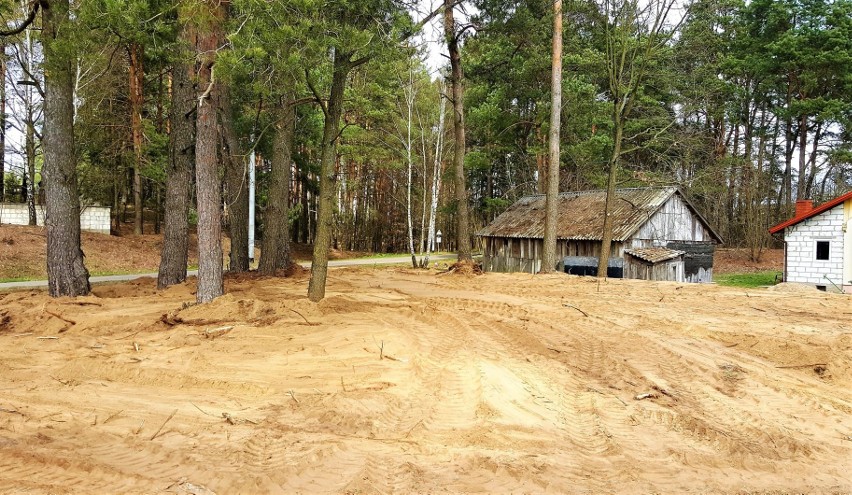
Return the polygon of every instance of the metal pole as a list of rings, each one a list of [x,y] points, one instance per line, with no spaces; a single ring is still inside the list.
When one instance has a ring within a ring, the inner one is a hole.
[[[255,179],[256,163],[256,157],[255,152],[253,149],[250,154],[249,167],[249,208],[248,231],[248,255],[250,261],[254,261],[255,231],[255,191],[256,183]],[[252,143],[254,140],[252,137]]]

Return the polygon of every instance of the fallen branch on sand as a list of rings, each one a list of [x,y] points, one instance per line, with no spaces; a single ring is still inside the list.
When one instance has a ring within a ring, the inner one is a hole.
[[[812,363],[812,364],[790,365],[776,366],[777,369],[791,369],[798,368],[815,367],[820,366],[824,367],[829,366],[825,363]]]
[[[153,441],[156,437],[160,435],[161,432],[166,425],[175,415],[178,411],[178,409],[175,409],[164,422],[156,432],[149,440]]]
[[[588,314],[588,313],[577,307],[572,305],[563,303],[563,307],[568,307],[576,310],[583,314],[586,317],[590,316]]]

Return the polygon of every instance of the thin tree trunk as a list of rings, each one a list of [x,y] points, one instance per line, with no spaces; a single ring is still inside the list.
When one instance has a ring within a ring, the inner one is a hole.
[[[143,158],[143,139],[142,116],[144,75],[142,53],[142,47],[136,43],[131,43],[128,48],[129,58],[129,82],[132,142],[134,154],[133,179],[134,207],[134,233],[140,236],[143,232],[143,209],[142,200],[143,196],[141,170]]]
[[[25,151],[27,166],[26,172],[28,179],[26,187],[26,199],[28,207],[28,224],[32,226],[37,225],[35,181],[36,145],[35,138],[35,126],[32,106],[28,104],[25,138]]]
[[[319,197],[311,274],[308,290],[308,298],[315,303],[324,298],[327,274],[328,259],[333,227],[333,211],[335,188],[336,143],[339,136],[339,123],[342,113],[343,98],[347,78],[352,65],[348,54],[335,53],[331,89],[326,110],[321,151]]]
[[[805,192],[804,197],[809,198],[813,198],[813,186],[818,173],[817,158],[819,147],[819,143],[822,137],[823,131],[823,122],[818,122],[814,134],[813,140],[811,146],[811,151],[808,158],[808,167],[810,170],[805,188]],[[804,154],[805,153],[800,150],[800,154]],[[806,148],[800,147],[802,151]]]
[[[220,84],[217,88],[219,92],[218,96],[220,112],[220,122],[225,144],[227,151],[224,155],[226,186],[226,199],[228,207],[228,221],[230,240],[230,255],[229,270],[233,272],[245,272],[249,270],[248,235],[249,215],[247,162],[244,154],[241,150],[234,126],[233,120],[234,116],[229,87],[225,84]]]
[[[416,95],[413,84],[413,71],[409,66],[409,81],[408,88],[405,95],[407,107],[407,138],[406,142],[407,164],[407,188],[406,207],[407,229],[409,250],[412,263],[412,268],[417,268],[417,263],[414,245],[412,195],[413,168],[412,141],[411,133],[412,127],[412,119],[414,100]]]
[[[167,169],[163,246],[158,276],[158,288],[162,289],[185,281],[187,276],[189,232],[189,210],[195,140],[195,109],[197,102],[193,82],[195,78],[194,64],[183,57],[174,67],[172,77],[172,100],[170,109],[169,162]],[[189,44],[194,44],[193,35],[184,29],[180,36]]]
[[[806,115],[802,115],[799,120],[799,124],[798,137],[799,141],[798,150],[799,148],[797,186],[796,190],[797,196],[797,200],[802,199],[808,199],[807,182],[808,184],[807,173],[807,125],[808,119]]]
[[[441,165],[442,162],[443,144],[445,128],[445,105],[443,99],[443,87],[439,94],[439,100],[440,104],[438,132],[436,143],[434,161],[429,221],[427,247],[426,255],[423,262],[424,268],[428,268],[430,253],[435,250],[436,218],[439,195],[441,187],[441,178],[443,173]]]
[[[623,124],[620,120],[615,122],[614,137],[614,148],[609,163],[609,167],[604,214],[604,220],[601,244],[601,252],[599,258],[597,277],[604,278],[607,276],[608,266],[608,261],[610,256],[612,239],[613,235],[612,216],[615,200],[615,187],[617,176],[623,136]]]
[[[52,297],[85,295],[90,292],[89,275],[83,261],[84,256],[80,241],[80,208],[77,181],[73,119],[74,115],[72,66],[69,56],[65,53],[69,31],[67,26],[59,27],[69,21],[69,0],[51,0],[48,8],[43,9],[43,36],[45,75],[44,125],[43,144],[44,153],[43,180],[46,189],[47,265],[49,293]]]
[[[198,241],[199,259],[197,301],[201,303],[207,303],[223,294],[223,259],[221,241],[221,213],[222,201],[218,168],[217,146],[219,142],[217,124],[217,105],[215,100],[218,92],[216,87],[214,71],[215,53],[218,43],[221,17],[217,11],[220,7],[216,0],[207,0],[206,4],[214,15],[209,25],[204,26],[204,32],[199,32],[197,47],[200,63],[198,78],[198,104],[196,130],[196,189],[198,217]]]
[[[0,203],[5,202],[5,148],[6,126],[6,93],[5,89],[6,71],[7,66],[6,61],[5,50],[6,46],[5,42],[0,42]]]
[[[286,269],[290,262],[290,245],[289,214],[292,153],[295,133],[296,108],[289,96],[279,101],[271,161],[271,170],[269,180],[269,200],[264,219],[264,235],[261,248],[261,256],[258,269],[260,273],[270,275],[281,269]]]
[[[556,233],[557,229],[559,184],[561,115],[562,55],[562,0],[556,0],[553,7],[554,11],[552,50],[551,116],[549,138],[549,160],[546,201],[546,212],[541,273],[551,273],[555,271],[557,263],[556,255],[557,239]]]
[[[463,75],[453,10],[455,4],[454,0],[444,0],[444,17],[445,37],[448,48],[451,65],[451,74],[452,100],[454,112],[454,164],[455,197],[457,212],[457,230],[456,235],[458,247],[458,262],[472,262],[471,246],[469,230],[469,219],[468,202],[465,178],[464,162],[466,143],[465,138],[463,92]]]

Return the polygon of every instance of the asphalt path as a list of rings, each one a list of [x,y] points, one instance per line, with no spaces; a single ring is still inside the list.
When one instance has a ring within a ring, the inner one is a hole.
[[[398,257],[376,258],[337,260],[329,261],[328,267],[364,266],[411,263],[411,256],[400,256]],[[136,274],[122,275],[92,276],[89,280],[91,284],[129,281],[141,278],[150,277],[157,278],[157,272]],[[0,290],[24,288],[34,288],[47,287],[47,280],[35,280],[31,281],[12,282],[0,283]],[[457,259],[455,254],[430,255],[430,262],[439,261],[447,261]],[[302,267],[310,269],[312,262],[299,262]],[[188,276],[197,276],[197,270],[192,270],[188,272]]]

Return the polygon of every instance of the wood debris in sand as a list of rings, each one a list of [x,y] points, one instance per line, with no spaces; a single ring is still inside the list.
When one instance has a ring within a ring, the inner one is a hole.
[[[206,338],[212,340],[228,333],[235,327],[231,326],[224,326],[216,328],[206,330],[201,334]]]

